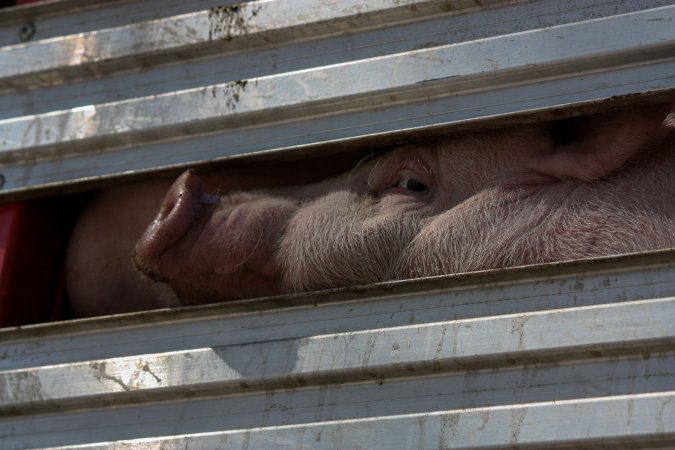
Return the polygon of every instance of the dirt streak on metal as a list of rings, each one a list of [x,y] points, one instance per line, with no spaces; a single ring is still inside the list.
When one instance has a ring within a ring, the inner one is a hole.
[[[259,5],[251,6],[245,3],[242,3],[234,5],[211,8],[208,13],[209,25],[209,41],[218,40],[224,40],[229,41],[236,37],[245,35],[249,33],[249,29],[248,20],[256,16],[263,8]]]
[[[11,402],[18,400],[22,402],[29,402],[40,401],[44,399],[44,395],[40,378],[36,372],[32,371],[22,371],[13,376],[0,378],[0,403]]]

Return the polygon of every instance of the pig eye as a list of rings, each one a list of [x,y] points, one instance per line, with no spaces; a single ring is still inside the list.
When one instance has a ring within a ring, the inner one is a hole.
[[[400,179],[398,183],[398,187],[415,192],[421,193],[427,191],[427,186],[415,178],[405,176]]]

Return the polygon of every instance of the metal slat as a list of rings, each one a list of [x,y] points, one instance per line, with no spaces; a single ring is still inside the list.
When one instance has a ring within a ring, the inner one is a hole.
[[[148,67],[133,72],[109,73],[71,83],[27,91],[7,92],[3,97],[7,102],[0,102],[0,119],[30,115],[87,105],[98,104],[212,85],[226,81],[248,79],[400,53],[507,34],[639,11],[643,9],[670,5],[669,0],[646,0],[638,3],[622,2],[610,6],[601,0],[542,0],[532,3],[518,3],[473,11],[469,14],[436,14],[417,21],[404,21],[381,28],[362,31],[355,28],[335,36],[324,36],[320,39],[287,43],[276,42],[273,48],[264,48],[194,59],[186,56],[173,64]],[[145,0],[149,10],[156,12],[173,11],[177,5],[154,5],[152,0]],[[129,15],[128,21],[135,20],[138,16],[135,12]],[[109,14],[120,14],[111,7],[106,7]]]
[[[675,312],[675,251],[385,284],[354,292],[340,291],[37,326],[0,332],[2,347],[0,433],[5,449],[84,445],[94,448],[148,447],[229,448],[347,448],[507,448],[511,446],[632,446],[641,448],[674,444],[672,388],[675,384],[675,338],[672,325]],[[113,348],[123,357],[100,359]]]
[[[86,107],[0,122],[0,153],[4,161],[21,160],[20,149],[26,147],[49,147],[48,154],[56,147],[89,140],[89,146],[96,146],[95,138],[114,142],[115,136],[133,132],[139,141],[175,136],[170,130],[179,125],[210,131],[227,126],[227,120],[238,118],[246,125],[299,119],[299,108],[308,116],[331,114],[339,103],[350,102],[350,109],[372,109],[391,103],[459,94],[463,91],[486,90],[496,91],[497,87],[516,83],[529,84],[539,79],[601,69],[607,71],[619,67],[644,64],[644,59],[669,60],[675,53],[675,40],[669,40],[672,36],[671,20],[675,17],[675,6],[599,20],[593,26],[600,39],[589,47],[581,25],[569,25],[404,54],[251,80],[244,80],[134,100]],[[675,77],[660,72],[655,83],[663,82],[661,89],[669,88]],[[264,114],[274,112],[274,119],[265,118]],[[566,46],[555,46],[561,40],[565,40]],[[178,128],[178,134],[186,133],[186,128]],[[364,77],[363,74],[377,74],[377,77]]]
[[[1,48],[3,64],[0,68],[0,89],[15,89],[65,81],[103,72],[108,73],[132,69],[140,65],[155,64],[180,59],[186,55],[192,56],[249,50],[276,41],[287,42],[309,38],[314,39],[356,28],[363,31],[375,27],[382,27],[404,20],[410,21],[425,16],[449,11],[445,2],[437,0],[426,1],[408,0],[393,2],[387,0],[323,2],[319,3],[313,0],[296,0],[292,7],[282,1],[257,0],[230,6],[225,6],[134,24]],[[453,5],[453,9],[468,11],[477,5],[471,0],[462,0]],[[485,1],[486,7],[500,0]]]
[[[365,419],[376,420],[411,414],[419,415],[445,411],[461,412],[478,408],[519,409],[520,405],[587,399],[602,400],[609,397],[638,396],[670,392],[674,379],[672,354],[651,353],[649,358],[642,357],[613,359],[595,358],[591,361],[577,361],[573,364],[562,364],[515,366],[455,372],[439,372],[435,375],[397,378],[384,378],[369,382],[328,384],[291,389],[251,389],[251,393],[231,396],[215,395],[204,398],[195,397],[187,402],[145,402],[131,406],[119,406],[58,413],[4,418],[5,430],[13,430],[12,440],[4,439],[8,446],[21,444],[37,447],[151,437],[160,442],[174,436],[241,430],[259,431],[263,428],[310,425],[309,429],[323,422],[342,423]],[[378,446],[373,436],[362,436],[361,447]],[[568,434],[570,442],[584,437]],[[669,443],[665,438],[660,444]]]
[[[0,43],[2,47],[54,38],[69,35],[88,32],[154,20],[164,17],[186,14],[202,9],[227,6],[239,3],[235,0],[144,0],[141,8],[135,0],[89,0],[85,2],[81,0],[42,0],[42,1],[0,9]],[[27,23],[33,23],[35,34],[27,41],[21,39],[21,27]]]
[[[170,311],[157,311],[104,319],[71,321],[67,323],[25,327],[20,330],[3,330],[0,334],[0,370],[10,370],[83,361],[109,359],[141,354],[177,352],[191,349],[262,342],[391,327],[487,317],[495,315],[510,315],[543,310],[610,304],[630,300],[675,297],[675,268],[672,263],[675,252],[668,251],[641,258],[613,258],[601,266],[587,261],[538,269],[535,283],[529,270],[512,269],[487,273],[484,277],[474,274],[469,277],[449,276],[419,281],[414,280],[388,283],[373,288],[308,294],[262,300],[236,302]],[[396,296],[391,298],[391,289],[396,289]]]
[[[219,393],[246,391],[253,385],[272,389],[318,382],[364,379],[431,370],[453,370],[484,366],[498,366],[504,361],[559,361],[585,354],[601,353],[607,349],[624,348],[633,351],[650,351],[675,345],[675,299],[669,298],[600,307],[596,306],[559,311],[549,311],[485,318],[318,336],[261,343],[219,347],[156,355],[135,355],[130,358],[97,361],[0,373],[0,409],[19,410],[44,402],[93,403],[114,403],[116,394],[141,395],[145,398],[167,398],[170,391],[204,391],[216,387]],[[31,399],[24,396],[27,391],[31,392]]]
[[[197,35],[181,33],[172,40],[160,39],[130,47],[123,36],[168,33],[179,22],[199,23],[215,13],[202,11],[97,32],[109,36],[111,53],[83,60],[70,51],[70,41],[51,40],[7,48],[7,57],[51,45],[60,49],[53,58],[44,57],[45,64],[67,78],[62,55],[67,54],[79,75],[103,80],[83,81],[97,101],[87,101],[88,93],[74,106],[73,88],[78,83],[7,95],[13,104],[32,104],[39,92],[70,92],[55,102],[69,108],[0,120],[0,159],[5,183],[1,196],[21,195],[33,189],[129,173],[190,165],[204,161],[382,136],[392,139],[404,132],[470,123],[517,114],[543,112],[573,104],[590,104],[637,94],[666,94],[674,92],[674,44],[668,23],[673,19],[673,5],[653,7],[664,2],[624,2],[617,6],[590,1],[495,4],[493,8],[473,10],[464,4],[440,18],[430,13],[443,6],[434,1],[393,4],[382,0],[360,15],[349,15],[354,9],[326,9],[326,16],[306,16],[286,10],[272,21],[264,12],[278,4],[270,1],[245,20],[249,31],[210,50],[219,54],[218,60],[199,60],[199,49],[187,55],[175,48],[197,49],[202,45],[210,46],[201,26]],[[162,83],[158,65],[134,74],[113,74],[117,69],[150,56],[158,58],[152,64],[183,60],[184,70],[172,72],[182,80]],[[286,32],[290,41],[312,39],[312,44],[286,42],[271,53],[256,36]],[[228,53],[259,48],[255,62],[242,58],[230,67]],[[227,79],[185,73],[194,61],[203,72],[217,74],[227,66]],[[153,75],[145,88],[132,87],[133,94],[120,93],[145,75]],[[451,32],[434,31],[425,37],[425,25],[432,20],[435,30],[442,30],[446,19]],[[496,20],[516,13],[515,19],[499,25]],[[368,31],[382,17],[378,33]],[[282,59],[270,65],[270,57],[279,53]],[[25,70],[7,64],[7,71]],[[324,34],[312,31],[320,24]],[[361,49],[357,44],[361,36],[365,39]],[[409,34],[394,38],[403,29]],[[318,42],[318,54],[310,49]],[[344,27],[356,20],[357,27]],[[348,52],[340,49],[348,41]],[[90,69],[101,63],[101,71]],[[255,1],[240,10],[254,7]],[[109,83],[107,92],[99,90]]]
[[[510,408],[483,408],[475,410],[441,412],[397,417],[341,421],[299,426],[264,427],[256,429],[162,439],[140,440],[70,448],[109,449],[140,448],[187,449],[236,448],[264,448],[287,449],[308,448],[321,449],[350,448],[389,449],[401,448],[434,449],[446,448],[461,449],[511,449],[529,445],[562,448],[578,448],[589,443],[595,448],[614,448],[638,444],[645,450],[652,441],[662,445],[675,444],[675,393],[668,393],[620,397],[607,399],[579,400],[526,405]]]

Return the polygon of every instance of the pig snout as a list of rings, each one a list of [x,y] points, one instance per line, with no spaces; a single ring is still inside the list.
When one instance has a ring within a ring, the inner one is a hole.
[[[254,194],[236,193],[221,197],[205,194],[201,180],[194,172],[188,171],[179,177],[167,193],[158,213],[135,247],[134,262],[137,268],[157,281],[165,281],[173,288],[184,303],[203,302],[209,299],[234,299],[253,296],[272,295],[279,292],[279,266],[276,260],[276,244],[297,207],[295,203],[287,200],[258,196]]]
[[[200,179],[191,171],[186,171],[173,184],[163,200],[158,213],[144,234],[136,248],[136,258],[141,261],[150,261],[159,258],[164,250],[168,249],[186,233],[193,221],[199,207],[199,202],[203,195],[203,186]]]

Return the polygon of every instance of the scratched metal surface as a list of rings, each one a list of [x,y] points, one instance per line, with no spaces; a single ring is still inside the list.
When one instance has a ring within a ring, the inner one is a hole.
[[[258,0],[241,4],[209,2],[122,2],[65,2],[0,11],[0,199],[29,195],[60,188],[86,188],[89,183],[125,175],[264,154],[281,155],[302,147],[317,152],[335,151],[329,144],[388,142],[417,133],[480,125],[487,120],[528,120],[565,113],[567,107],[605,107],[612,102],[672,94],[675,87],[675,40],[671,29],[675,8],[670,0],[652,0],[609,2],[603,0],[473,1],[410,0],[336,1],[301,0],[289,5],[281,0]]]
[[[299,295],[0,330],[0,440],[6,449],[58,447],[75,448],[371,448],[375,449],[450,448],[666,448],[675,445],[675,281],[675,250],[644,254],[400,282]]]

